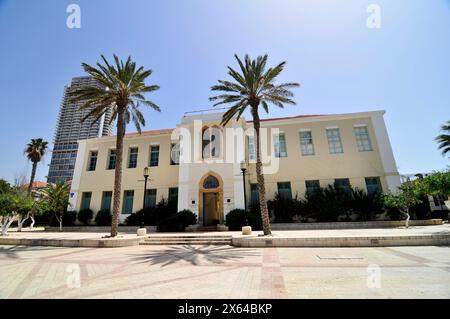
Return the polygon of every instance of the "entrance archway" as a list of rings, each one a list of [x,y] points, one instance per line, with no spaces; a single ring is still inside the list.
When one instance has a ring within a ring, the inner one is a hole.
[[[223,216],[223,182],[220,176],[213,172],[209,172],[200,179],[199,184],[199,216],[198,223],[204,226],[208,226],[220,224],[224,223]]]

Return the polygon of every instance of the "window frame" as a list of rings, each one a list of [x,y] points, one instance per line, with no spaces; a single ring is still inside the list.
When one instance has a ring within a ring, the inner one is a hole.
[[[128,157],[127,168],[132,169],[137,168],[138,160],[139,148],[136,146],[130,146],[128,150]],[[135,160],[134,158],[132,163],[132,156],[135,156]],[[133,151],[136,150],[136,152],[135,153],[131,152]],[[134,165],[134,166],[132,165],[133,163]]]
[[[328,143],[329,154],[342,154],[345,152],[344,151],[340,130],[337,126],[332,128],[326,128],[326,135]],[[333,136],[333,135],[328,134],[331,132],[337,132],[337,134]],[[337,145],[338,142],[338,147]]]
[[[275,158],[285,158],[288,156],[287,147],[287,141],[285,132],[278,132],[280,133],[273,134],[273,138],[274,154]],[[284,148],[284,154],[281,150],[281,145],[282,145],[281,141],[280,136],[283,136]],[[277,150],[277,146],[278,148],[278,153]]]
[[[159,166],[159,160],[160,150],[160,146],[159,144],[157,145],[150,145],[149,163],[149,167],[155,167]],[[152,155],[155,153],[156,153],[156,163],[155,165],[153,161],[152,163]],[[153,148],[157,148],[157,152],[155,152],[153,150]]]
[[[373,151],[373,147],[370,136],[369,130],[367,125],[354,125],[353,130],[357,146],[358,151],[361,152],[369,152]],[[362,129],[366,130],[362,133],[359,131]]]
[[[315,154],[315,150],[313,138],[312,133],[312,131],[308,129],[309,130],[300,130],[299,132],[300,152],[302,156],[314,156]],[[309,133],[309,138],[306,138],[301,135],[306,133]],[[310,144],[308,144],[302,143],[306,140],[310,141]],[[309,150],[309,146],[310,146],[311,150]]]
[[[283,181],[281,182],[277,182],[277,191],[280,196],[281,197],[289,199],[292,199],[292,186],[290,181]],[[284,189],[279,187],[283,185],[284,186],[288,185],[288,191],[285,190],[281,191],[279,190]],[[288,196],[284,195],[287,194]]]

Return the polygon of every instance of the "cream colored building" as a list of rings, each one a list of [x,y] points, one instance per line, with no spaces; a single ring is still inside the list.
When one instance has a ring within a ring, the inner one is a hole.
[[[163,198],[177,201],[178,210],[188,209],[197,214],[199,223],[206,225],[222,223],[229,210],[244,207],[243,180],[240,165],[243,159],[247,162],[246,188],[248,205],[257,202],[256,179],[254,163],[254,144],[252,122],[242,118],[238,121],[234,120],[224,127],[220,127],[221,113],[198,112],[183,116],[178,128],[127,134],[124,143],[123,177],[122,182],[122,221],[130,213],[140,210],[144,204],[144,184],[143,169],[148,166],[150,173],[147,189],[146,206],[153,206]],[[267,195],[268,199],[273,198],[276,192],[289,196],[303,197],[307,191],[312,193],[315,188],[336,182],[345,187],[350,185],[370,192],[380,190],[384,192],[395,191],[400,184],[400,179],[383,118],[384,110],[346,114],[299,116],[261,120],[261,140]],[[114,158],[115,136],[110,136],[79,141],[79,145],[70,197],[71,208],[77,210],[88,207],[95,212],[103,208],[110,209],[114,178]]]

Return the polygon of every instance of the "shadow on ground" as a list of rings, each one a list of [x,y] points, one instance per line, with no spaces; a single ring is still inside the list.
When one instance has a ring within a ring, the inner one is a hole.
[[[47,250],[51,249],[56,247],[48,247],[28,246],[0,246],[0,257],[5,257],[14,259],[18,259],[19,257],[18,253],[26,251]]]
[[[160,264],[164,267],[182,261],[186,261],[193,265],[198,265],[202,262],[217,264],[224,263],[228,261],[239,260],[246,257],[253,256],[259,256],[260,254],[252,250],[236,248],[228,246],[224,247],[210,246],[195,246],[186,245],[182,246],[172,246],[162,250],[148,252],[144,252],[138,256],[133,255],[131,259],[136,262],[143,263],[149,263],[152,265],[156,265]]]

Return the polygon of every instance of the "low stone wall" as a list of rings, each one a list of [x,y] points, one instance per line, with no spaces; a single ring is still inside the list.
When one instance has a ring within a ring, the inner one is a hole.
[[[63,232],[87,232],[85,233],[93,232],[100,233],[104,232],[105,233],[109,233],[112,227],[108,226],[68,226],[64,227],[63,225]],[[131,233],[136,234],[138,226],[119,226],[119,232],[126,233]],[[44,228],[46,232],[59,232],[59,227],[52,227],[48,226]],[[147,233],[152,232],[156,232],[156,226],[146,226]]]
[[[144,240],[144,237],[136,237],[130,238],[104,238],[94,239],[96,238],[88,239],[75,239],[57,238],[53,239],[49,238],[28,238],[6,237],[0,237],[0,245],[36,246],[66,247],[79,247],[102,248],[112,248],[134,246],[139,245],[140,242]]]
[[[401,227],[405,226],[405,221],[402,220],[398,221],[378,221],[356,222],[325,222],[317,223],[319,222],[311,223],[272,223],[271,226],[272,230],[301,230],[324,229],[347,229],[370,228],[390,228]],[[409,226],[420,226],[443,225],[443,219],[430,219],[426,220],[409,220]]]

